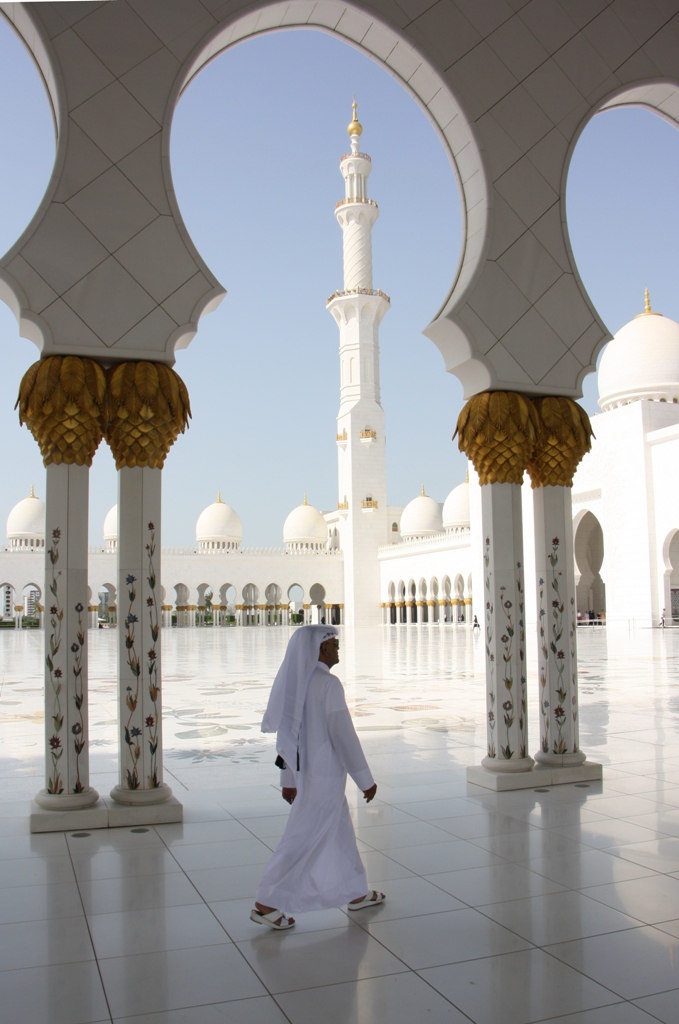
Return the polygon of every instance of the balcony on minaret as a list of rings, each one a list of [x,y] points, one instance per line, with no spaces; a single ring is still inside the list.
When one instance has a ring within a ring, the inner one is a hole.
[[[371,497],[373,496],[367,496],[361,503],[362,511],[370,513],[378,509],[378,502]]]
[[[336,441],[338,445],[344,449],[346,448],[348,441],[348,435],[345,427],[342,432],[336,434]]]
[[[368,447],[377,440],[377,432],[367,427],[360,431],[360,443]]]

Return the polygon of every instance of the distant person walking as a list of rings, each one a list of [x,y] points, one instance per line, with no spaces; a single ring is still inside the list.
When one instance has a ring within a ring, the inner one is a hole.
[[[665,619],[666,611],[664,607],[661,615],[660,624],[661,628],[665,629]]]
[[[477,616],[478,615],[474,615],[473,620],[473,631],[477,630],[478,629],[480,633],[481,628]]]
[[[295,925],[291,914],[346,905],[351,912],[379,905],[385,898],[383,893],[368,890],[365,869],[361,861],[345,795],[346,778],[349,773],[368,803],[374,798],[377,788],[369,769],[346,704],[343,686],[329,670],[339,661],[337,629],[331,626],[303,626],[292,635],[282,664],[276,676],[262,724],[262,732],[276,732],[277,765],[281,770],[282,796],[292,807],[286,829],[276,850],[268,862],[256,894],[255,908],[250,913],[251,920],[279,931]]]

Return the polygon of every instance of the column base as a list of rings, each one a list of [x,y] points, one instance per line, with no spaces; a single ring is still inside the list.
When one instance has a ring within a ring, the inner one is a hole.
[[[158,787],[151,789],[140,789],[132,790],[120,785],[115,786],[110,795],[111,799],[119,804],[137,807],[161,804],[167,800],[172,796],[172,790],[167,784],[163,783]]]
[[[542,766],[558,768],[577,766],[585,762],[586,756],[584,752],[580,751],[573,753],[562,755],[546,753],[540,751],[535,754],[535,761]]]
[[[98,792],[89,786],[82,793],[62,794],[52,794],[43,789],[36,794],[34,801],[37,806],[49,811],[76,811],[88,808],[97,803],[99,796]]]
[[[521,758],[514,758],[507,760],[487,756],[482,759],[481,766],[492,773],[511,774],[530,771],[534,765],[533,757],[528,756]]]
[[[510,773],[490,771],[481,766],[471,766],[466,769],[467,783],[497,792],[525,789],[531,789],[564,784],[570,784],[602,780],[603,775],[602,764],[586,761],[572,766],[557,767],[536,765],[529,771]]]
[[[127,806],[114,803],[107,798],[99,798],[95,805],[80,810],[50,809],[42,808],[33,800],[30,815],[30,833],[42,833],[60,831],[80,831],[122,827],[149,826],[168,823],[181,823],[183,819],[183,807],[175,797],[171,796],[161,803],[136,806]]]
[[[80,809],[72,808],[58,808],[53,805],[48,808],[38,803],[36,799],[32,801],[30,810],[29,827],[31,833],[40,833],[61,831],[99,829],[108,827],[108,809],[104,799],[98,798],[94,804]]]

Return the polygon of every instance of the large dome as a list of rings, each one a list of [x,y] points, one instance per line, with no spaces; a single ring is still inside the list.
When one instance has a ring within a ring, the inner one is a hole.
[[[675,402],[679,401],[679,323],[652,311],[646,291],[646,311],[622,327],[606,347],[601,359],[598,372],[599,404],[603,411],[636,401],[647,400]]]
[[[441,505],[431,497],[426,495],[423,485],[421,494],[407,504],[402,514],[400,524],[400,531],[402,539],[411,539],[430,536],[443,531]]]
[[[469,483],[467,479],[451,491],[444,503],[442,517],[443,529],[448,530],[470,526],[470,506]]]
[[[44,547],[45,533],[45,503],[35,496],[33,486],[29,495],[12,508],[7,520],[6,533],[12,549],[18,548],[29,549],[40,547]]]
[[[308,503],[305,494],[303,503],[295,508],[286,518],[283,529],[283,536],[285,545],[288,550],[313,549],[318,550],[326,547],[328,538],[326,522],[320,512]]]
[[[103,526],[103,534],[105,545],[106,552],[115,552],[117,548],[118,532],[118,518],[117,516],[118,508],[117,504],[110,509],[105,518]]]
[[[222,501],[220,492],[218,494],[217,501],[208,506],[198,518],[196,526],[196,538],[199,552],[206,552],[220,550],[233,550],[238,548],[242,539],[242,524],[239,516],[230,506]]]

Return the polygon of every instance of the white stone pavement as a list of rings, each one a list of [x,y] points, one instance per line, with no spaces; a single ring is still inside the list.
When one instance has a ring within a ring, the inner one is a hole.
[[[0,632],[0,1017],[9,1024],[226,1024],[410,1024],[414,1022],[496,1024],[636,1024],[679,1021],[679,630],[623,632],[580,629],[581,744],[588,756],[605,764],[604,783],[495,794],[467,785],[464,770],[485,754],[485,698],[481,641],[467,630],[415,626],[360,630],[356,640],[344,635],[340,673],[380,790],[369,808],[349,792],[370,882],[388,892],[385,905],[350,917],[341,909],[301,916],[293,933],[266,933],[247,919],[258,877],[286,822],[286,808],[276,790],[271,743],[258,732],[260,713],[289,629],[165,631],[163,638],[165,778],[185,806],[185,823],[152,828],[28,835],[28,801],[42,785],[42,634]],[[102,793],[116,783],[115,631],[90,633],[91,782]],[[529,750],[540,746],[535,682],[529,686]]]

